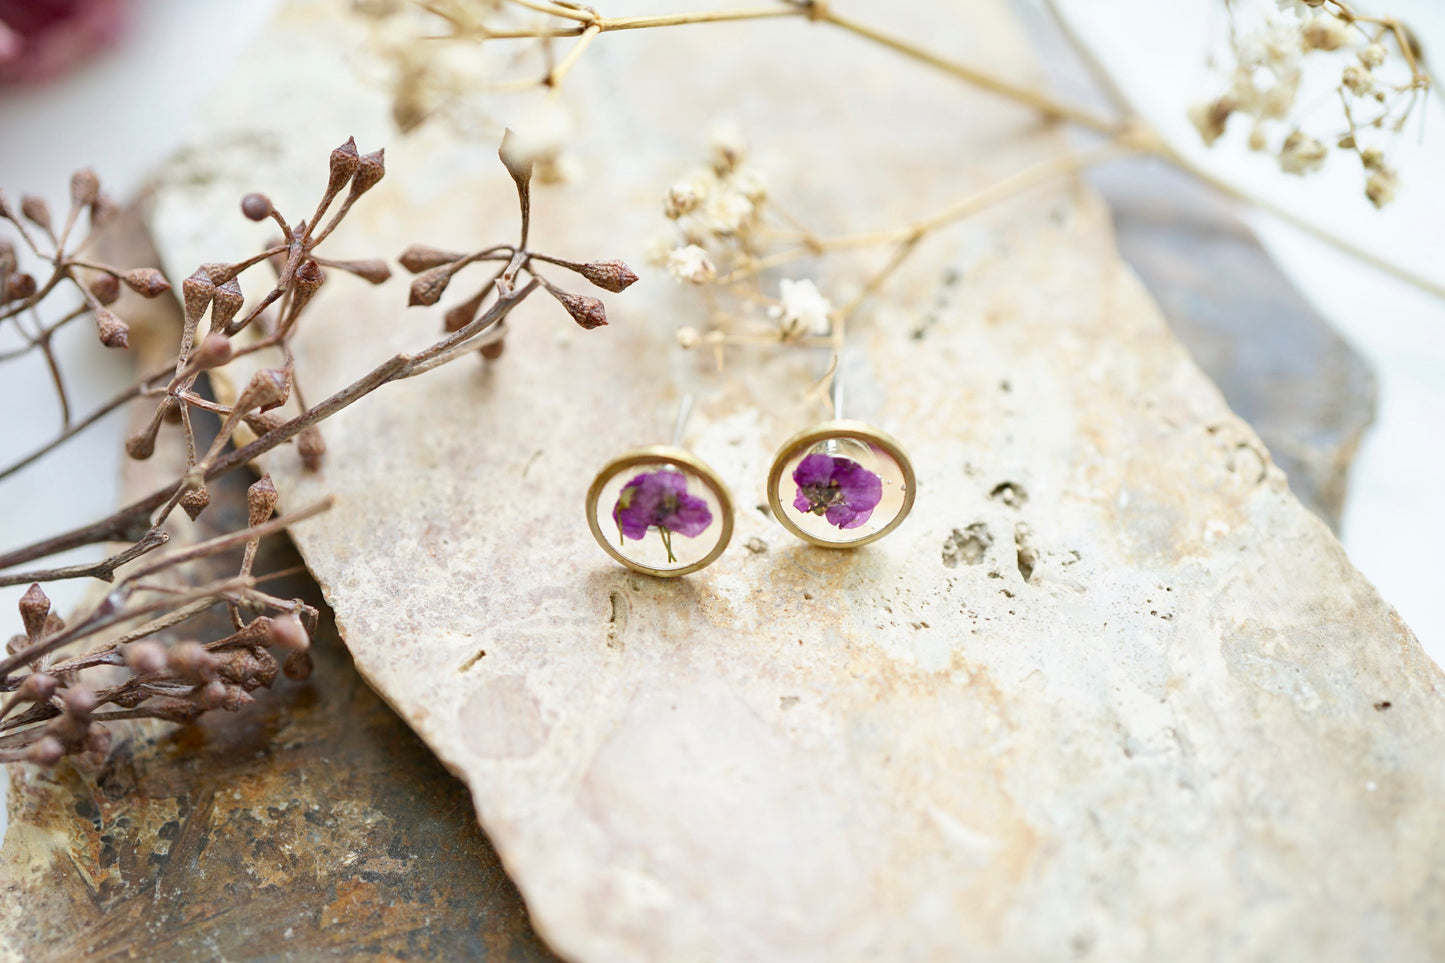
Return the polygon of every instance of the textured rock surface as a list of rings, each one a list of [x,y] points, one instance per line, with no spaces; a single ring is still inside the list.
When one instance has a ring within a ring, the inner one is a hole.
[[[1120,252],[1160,305],[1171,329],[1224,394],[1227,403],[1258,432],[1298,498],[1338,530],[1348,488],[1350,463],[1374,415],[1377,382],[1364,359],[1302,298],[1217,193],[1161,163],[1141,160],[1111,166],[1094,178],[1111,206]]]
[[[736,354],[722,376],[672,348],[671,329],[697,308],[652,276],[613,302],[612,327],[574,336],[552,305],[528,304],[497,366],[458,365],[387,390],[329,423],[327,467],[304,477],[285,452],[271,466],[292,505],[332,491],[339,507],[297,532],[361,671],[471,789],[481,818],[547,940],[576,960],[1432,958],[1445,951],[1445,921],[1436,911],[1445,854],[1445,717],[1438,671],[1317,520],[1295,501],[1255,435],[1227,409],[1119,261],[1099,202],[1070,184],[1012,204],[926,245],[858,329],[847,361],[852,415],[876,421],[911,447],[921,483],[914,515],[890,538],[852,554],[795,544],[758,510],[771,448],[819,413],[800,401],[823,360],[800,352]],[[712,117],[728,110],[751,130],[777,195],[822,232],[902,223],[1061,145],[1024,117],[844,37],[792,22],[600,39],[573,77],[586,182],[542,199],[533,237],[567,255],[639,257],[660,193]],[[298,108],[242,129],[243,105],[276,101],[282,80],[259,61],[238,79],[156,214],[164,252],[187,271],[232,236],[209,215],[253,187],[292,207],[311,196],[323,152],[350,132],[374,144],[385,113],[313,51],[315,113]],[[726,477],[740,505],[735,548],[702,574],[662,583],[615,569],[592,546],[578,510],[593,468],[622,447],[663,438],[671,404],[684,388],[701,392],[688,441]],[[359,254],[416,240],[477,246],[510,233],[512,200],[488,153],[433,132],[387,153],[393,174],[347,236]],[[402,311],[403,296],[332,284],[298,352],[314,398],[436,329],[438,315]],[[893,27],[1017,75],[1022,47],[998,9],[918,5]],[[294,55],[319,15],[310,7],[280,25],[267,64]],[[837,284],[845,266],[829,265],[819,283]]]

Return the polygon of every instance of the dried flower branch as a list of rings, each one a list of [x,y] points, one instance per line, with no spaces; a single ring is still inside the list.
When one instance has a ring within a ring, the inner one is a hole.
[[[102,519],[0,555],[0,586],[32,583],[19,605],[24,632],[13,637],[0,664],[0,740],[0,760],[51,764],[72,753],[107,751],[111,722],[146,717],[184,723],[211,709],[237,710],[279,675],[303,679],[311,670],[306,650],[317,613],[304,605],[266,594],[254,570],[261,539],[326,509],[329,501],[276,518],[280,495],[266,474],[246,489],[246,527],[154,555],[178,534],[175,507],[196,521],[211,505],[209,483],[294,439],[304,464],[314,471],[325,451],[318,424],[386,383],[419,375],[476,349],[495,357],[503,322],[517,304],[544,287],[586,328],[606,323],[600,300],[567,292],[537,275],[532,259],[576,272],[608,291],[621,291],[637,278],[621,261],[572,262],[528,250],[531,164],[504,143],[502,157],[518,186],[522,240],[463,257],[418,247],[407,251],[402,263],[423,273],[412,286],[412,303],[435,303],[455,272],[478,259],[504,262],[493,282],[470,301],[463,317],[451,311],[445,336],[418,352],[398,354],[313,406],[302,402],[290,344],[331,269],[380,284],[391,274],[384,261],[328,259],[317,250],[385,172],[382,152],[361,155],[350,139],[331,153],[325,190],[309,219],[288,221],[263,194],[249,194],[240,203],[244,217],[275,222],[282,238],[250,258],[201,266],[181,285],[182,321],[176,358],[166,370],[145,376],[104,407],[108,411],[139,398],[154,404],[147,424],[125,441],[132,458],[150,458],[169,435],[183,457],[181,477]],[[1,273],[8,296],[2,321],[20,317],[65,283],[81,286],[75,271],[95,272],[82,310],[66,314],[55,326],[91,312],[105,337],[108,310],[121,283],[151,298],[169,289],[157,271],[124,271],[81,260],[64,243],[84,207],[100,204],[94,178],[84,172],[74,180],[72,210],[58,231],[43,204],[27,199],[18,215],[4,208],[28,249],[52,262],[47,283],[22,278],[12,256]],[[67,624],[53,612],[40,582],[87,577],[115,583],[101,600]],[[275,364],[255,370],[229,403],[211,399],[202,388],[202,377],[263,350],[276,356]],[[15,568],[77,546],[118,541],[123,547],[99,561],[25,572]],[[176,638],[181,626],[217,605],[228,613],[232,632],[209,641]],[[264,264],[275,270],[275,280],[256,302],[248,306],[239,280]],[[239,569],[221,578],[197,578],[199,563],[233,551],[240,554]],[[78,422],[67,418],[56,440],[4,470],[14,472],[96,421],[96,414]],[[243,424],[256,436],[242,447],[229,447]],[[59,659],[61,648],[89,643],[84,653]],[[38,335],[26,351],[43,350]]]
[[[1065,122],[1157,157],[1423,289],[1445,297],[1445,288],[1433,279],[1384,258],[1350,238],[1328,231],[1268,196],[1247,191],[1171,149],[1143,118],[1117,99],[1112,112],[1098,113],[1059,100],[1046,92],[1018,84],[838,11],[826,0],[782,0],[757,7],[631,17],[609,17],[589,7],[560,0],[354,0],[357,11],[374,22],[378,48],[392,67],[394,117],[404,131],[434,116],[453,112],[477,95],[534,90],[548,91],[548,102],[528,120],[536,128],[520,131],[533,144],[543,181],[563,177],[569,165],[564,153],[565,115],[554,101],[563,81],[598,36],[621,30],[667,28],[727,21],[798,18],[835,28],[1052,119]],[[1417,40],[1398,19],[1363,15],[1341,0],[1279,0],[1310,13],[1298,43],[1306,50],[1357,49],[1357,62],[1341,72],[1341,95],[1385,105],[1383,113],[1347,115],[1348,129],[1334,140],[1342,149],[1356,149],[1367,174],[1365,194],[1378,207],[1390,201],[1400,181],[1378,146],[1360,147],[1360,134],[1401,124],[1427,92],[1430,80]],[[1324,141],[1291,129],[1277,144],[1278,157],[1285,172],[1304,172],[1320,164]],[[1207,140],[1243,105],[1226,95],[1192,112]],[[1266,119],[1292,96],[1287,77],[1256,92],[1248,102]],[[524,41],[520,54],[491,57],[503,41]],[[1409,77],[1384,80],[1393,60],[1404,62]],[[558,59],[553,44],[570,37],[574,45]],[[706,265],[694,260],[679,264],[706,273]],[[481,53],[468,59],[462,54],[469,47]]]
[[[1329,155],[1330,145],[1357,155],[1366,179],[1365,195],[1378,208],[1394,199],[1399,177],[1387,163],[1383,147],[1364,144],[1373,133],[1398,134],[1429,91],[1430,80],[1418,42],[1404,24],[1393,18],[1365,16],[1342,0],[1287,0],[1279,5],[1284,19],[1272,19],[1253,29],[1240,31],[1234,21],[1241,13],[1231,5],[1231,50],[1234,62],[1229,89],[1219,97],[1191,108],[1190,117],[1207,145],[1216,142],[1234,115],[1251,119],[1249,146],[1258,151],[1273,149],[1283,172],[1301,176],[1322,169]],[[1305,133],[1294,118],[1306,61],[1329,60],[1339,78],[1334,89],[1342,106],[1346,125],[1343,130],[1315,135]],[[1271,128],[1288,129],[1271,149]]]

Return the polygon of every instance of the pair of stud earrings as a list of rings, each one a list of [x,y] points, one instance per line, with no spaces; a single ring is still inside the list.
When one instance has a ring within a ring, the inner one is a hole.
[[[680,445],[691,406],[690,396],[681,405],[671,444],[633,449],[609,461],[595,476],[586,497],[587,520],[597,542],[613,559],[634,570],[658,577],[677,577],[706,567],[723,554],[734,532],[733,503],[726,484],[712,468]],[[835,548],[855,548],[880,539],[901,524],[913,505],[916,483],[910,459],[899,442],[876,427],[841,418],[841,386],[835,381],[833,398],[834,418],[793,435],[777,452],[769,472],[767,492],[772,514],[790,533],[812,544]]]

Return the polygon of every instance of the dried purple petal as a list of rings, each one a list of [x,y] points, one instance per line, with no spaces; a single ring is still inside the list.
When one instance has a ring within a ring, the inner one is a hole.
[[[620,538],[642,540],[652,528],[658,530],[668,553],[669,561],[675,561],[671,546],[671,535],[678,534],[691,538],[702,534],[712,523],[713,517],[705,499],[688,493],[686,475],[670,468],[637,474],[623,486],[612,512],[613,521],[618,525]]]
[[[798,489],[792,506],[799,512],[806,512],[825,517],[828,522],[841,529],[856,528],[866,523],[883,496],[880,477],[853,460],[823,453],[805,455],[791,475]]]

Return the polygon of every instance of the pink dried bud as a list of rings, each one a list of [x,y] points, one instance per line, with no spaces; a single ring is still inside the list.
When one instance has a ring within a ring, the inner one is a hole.
[[[92,725],[85,739],[84,746],[86,752],[90,754],[93,760],[102,761],[109,754],[112,742],[112,736],[109,730],[100,725]]]
[[[367,281],[372,284],[381,284],[390,278],[391,274],[390,269],[382,259],[357,259],[353,260],[331,262],[332,266],[350,273]]]
[[[596,286],[613,293],[619,293],[638,280],[638,276],[621,260],[603,260],[583,264],[578,273]]]
[[[297,437],[297,449],[305,469],[312,472],[318,471],[321,467],[326,448],[326,444],[319,428],[313,424],[302,430]]]
[[[209,370],[225,364],[230,361],[234,354],[231,339],[218,332],[212,332],[205,337],[192,355],[192,360],[197,367],[202,370]]]
[[[204,485],[187,491],[180,499],[178,503],[192,521],[196,520],[209,504],[210,498],[208,490]]]
[[[241,202],[241,209],[244,216],[254,222],[259,222],[271,216],[274,210],[273,204],[267,196],[256,192],[245,194]]]
[[[564,307],[581,328],[590,330],[607,324],[605,308],[600,300],[587,296],[573,294],[549,287],[549,291]]]
[[[301,620],[296,614],[292,613],[274,618],[269,622],[267,638],[268,644],[282,648],[292,652],[304,652],[309,648],[311,640]]]
[[[89,207],[90,220],[93,227],[100,227],[114,220],[120,212],[119,206],[110,198],[102,193]]]
[[[44,736],[31,745],[28,749],[26,755],[27,761],[40,766],[52,766],[58,763],[65,754],[64,745],[55,736]]]
[[[166,660],[170,669],[182,678],[195,684],[201,684],[215,678],[217,659],[199,643],[195,641],[183,641],[172,646],[166,653]]]
[[[287,369],[272,368],[257,370],[242,393],[238,406],[244,411],[256,409],[267,411],[284,404],[289,395],[290,379]]]
[[[451,265],[443,265],[428,270],[418,275],[411,284],[409,295],[409,306],[429,306],[437,303],[446,289],[455,271]]]
[[[192,722],[205,710],[191,702],[179,699],[163,699],[150,703],[147,707],[151,715],[158,719],[184,725]]]
[[[128,349],[129,345],[128,338],[129,328],[119,317],[109,310],[103,307],[95,310],[94,314],[100,340],[105,347],[116,349]]]
[[[216,286],[210,278],[206,267],[202,266],[182,282],[182,290],[185,314],[188,319],[199,319],[205,312],[216,292]]]
[[[54,676],[41,672],[36,672],[27,677],[20,689],[18,695],[21,700],[36,703],[42,703],[47,701],[56,693],[58,686],[58,681]]]
[[[70,193],[72,204],[78,207],[87,207],[92,204],[98,199],[100,191],[100,181],[94,171],[89,168],[83,168],[72,175],[70,182]]]
[[[123,656],[127,667],[137,675],[151,675],[164,671],[167,666],[167,654],[164,646],[153,640],[140,640],[124,647]]]
[[[308,678],[312,673],[314,666],[311,658],[308,652],[295,651],[289,654],[283,663],[282,670],[287,678],[298,681]]]
[[[384,155],[384,148],[361,156],[355,173],[352,178],[350,194],[355,197],[365,193],[381,181],[385,174]]]
[[[252,527],[263,524],[271,518],[274,513],[279,500],[279,494],[268,472],[247,488],[248,526]]]
[[[399,262],[409,272],[415,274],[444,264],[448,264],[462,259],[465,255],[438,249],[423,245],[411,245],[399,256]]]
[[[504,131],[498,154],[500,159],[518,186],[523,189],[529,184],[533,171],[533,159],[530,153],[523,151],[519,139],[509,128]]]
[[[51,601],[38,583],[32,583],[19,601],[19,609],[28,640],[35,641],[43,636],[47,617],[51,609]]]
[[[238,711],[245,706],[254,703],[255,699],[243,687],[236,685],[226,685],[224,693],[224,697],[217,707],[232,712]]]
[[[154,298],[172,289],[170,284],[159,270],[152,268],[138,268],[126,272],[122,275],[122,279],[127,286],[137,293],[146,298]]]
[[[329,160],[329,175],[327,194],[334,195],[350,180],[360,165],[360,158],[353,137],[349,137],[346,142],[332,151]]]
[[[243,305],[245,299],[237,278],[233,277],[214,288],[211,310],[212,314],[211,324],[214,331],[228,327]]]
[[[284,425],[288,419],[283,415],[273,412],[254,412],[244,416],[244,421],[256,435],[262,436]]]
[[[37,196],[28,194],[21,197],[21,211],[24,217],[43,229],[48,233],[52,231],[52,221],[48,206],[44,200]]]
[[[101,305],[107,306],[113,303],[121,296],[121,283],[115,276],[107,274],[101,274],[92,281],[88,286],[89,291]]]
[[[26,272],[18,272],[11,275],[6,286],[6,293],[8,298],[14,300],[21,300],[32,297],[38,289],[38,284],[34,276]]]
[[[214,709],[222,707],[227,697],[227,688],[224,682],[214,679],[204,684],[192,697],[198,705],[206,709]]]
[[[78,721],[88,721],[98,704],[95,694],[88,689],[80,687],[71,687],[62,691],[61,697],[65,714]]]

